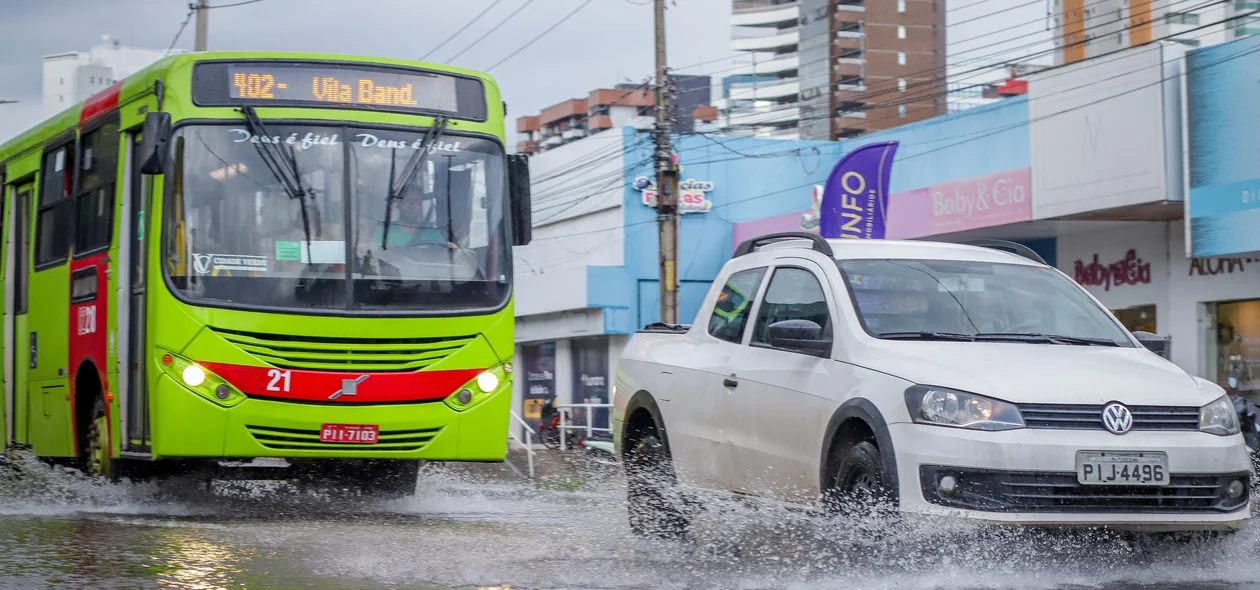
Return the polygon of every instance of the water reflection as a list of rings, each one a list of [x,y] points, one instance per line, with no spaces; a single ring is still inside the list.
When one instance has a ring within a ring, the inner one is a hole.
[[[1260,578],[1260,526],[1226,539],[1197,545],[1135,544],[1119,535],[1103,533],[1060,534],[954,523],[896,524],[870,519],[835,521],[775,508],[753,508],[736,501],[713,501],[696,521],[691,543],[658,543],[634,539],[625,527],[624,491],[615,481],[579,491],[544,490],[518,483],[487,481],[435,471],[423,475],[416,497],[384,502],[338,497],[311,497],[261,490],[230,497],[209,496],[202,491],[179,494],[144,486],[108,485],[42,467],[30,467],[16,478],[0,469],[0,587],[67,588],[458,588],[495,590],[541,588],[1120,588],[1238,588]]]

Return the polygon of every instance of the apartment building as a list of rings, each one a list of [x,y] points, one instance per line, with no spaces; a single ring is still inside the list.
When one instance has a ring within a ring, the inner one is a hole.
[[[732,49],[747,53],[747,62],[729,70],[734,82],[723,86],[719,123],[725,134],[792,139],[841,139],[928,118],[946,112],[945,0],[733,0],[731,23],[733,28]]]
[[[585,98],[570,99],[543,109],[538,115],[524,116],[517,119],[517,132],[521,135],[517,147],[517,153],[538,153],[569,143],[608,129],[620,129],[627,126],[650,130],[655,124],[655,89],[649,85],[620,84],[612,88],[592,90]],[[717,110],[710,105],[709,94],[711,83],[709,76],[670,75],[675,90],[672,102],[673,133],[687,133],[707,129],[706,124],[717,119]]]
[[[1216,2],[1205,2],[1201,0],[1051,0],[1052,22],[1056,47],[1056,64],[1071,63],[1158,40],[1177,42],[1188,47],[1211,46],[1260,33],[1260,16],[1253,14],[1260,10],[1260,0],[1228,0]]]

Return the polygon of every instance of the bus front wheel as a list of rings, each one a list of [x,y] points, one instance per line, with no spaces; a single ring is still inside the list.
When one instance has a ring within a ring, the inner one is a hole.
[[[111,479],[116,479],[118,474],[117,467],[111,456],[111,450],[109,430],[109,423],[103,397],[96,395],[84,439],[83,454],[83,463],[84,469],[89,475]]]

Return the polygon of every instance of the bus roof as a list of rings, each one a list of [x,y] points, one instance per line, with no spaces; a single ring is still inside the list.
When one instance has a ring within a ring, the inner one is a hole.
[[[229,51],[217,52],[182,53],[165,57],[85,100],[65,109],[0,145],[0,168],[7,160],[45,143],[56,135],[91,119],[97,113],[85,112],[85,108],[90,111],[93,102],[108,98],[110,103],[121,103],[153,89],[157,80],[167,78],[171,71],[190,67],[197,62],[217,60],[253,60],[262,59],[361,63],[398,66],[443,71],[478,78],[497,94],[498,86],[494,79],[486,73],[448,65],[391,58],[341,54],[294,52]]]

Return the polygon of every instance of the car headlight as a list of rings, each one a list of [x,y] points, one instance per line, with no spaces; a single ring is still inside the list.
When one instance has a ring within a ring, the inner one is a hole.
[[[906,403],[914,423],[937,425],[978,430],[996,431],[1023,428],[1025,424],[1017,407],[1011,403],[970,393],[939,387],[916,385],[906,390]]]
[[[1224,396],[1207,405],[1203,406],[1200,410],[1199,430],[1205,432],[1222,436],[1230,436],[1240,432],[1240,427],[1236,410],[1228,396]]]

